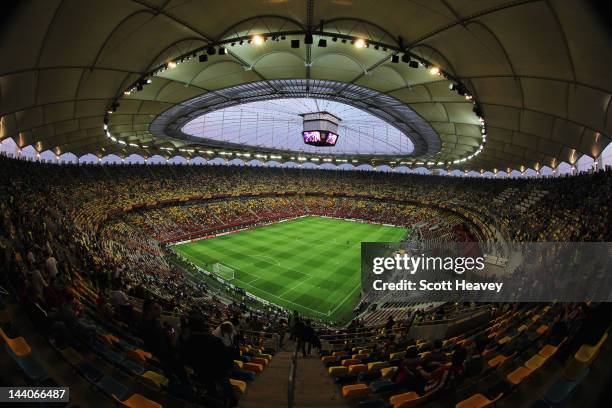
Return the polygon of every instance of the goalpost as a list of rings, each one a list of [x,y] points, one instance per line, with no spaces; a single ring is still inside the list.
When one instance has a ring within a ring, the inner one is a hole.
[[[220,263],[214,263],[212,266],[212,270],[215,274],[223,279],[227,280],[229,281],[234,279],[234,270],[231,268],[224,265]]]

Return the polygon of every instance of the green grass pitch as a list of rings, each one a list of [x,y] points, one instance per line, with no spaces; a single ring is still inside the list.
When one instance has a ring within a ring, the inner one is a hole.
[[[360,296],[360,242],[398,242],[408,231],[404,228],[371,224],[319,217],[309,216],[210,239],[175,245],[173,249],[195,264],[210,271],[212,264],[218,262],[233,269],[235,278],[232,283],[259,297],[283,307],[316,318],[332,321],[339,321],[349,317]]]

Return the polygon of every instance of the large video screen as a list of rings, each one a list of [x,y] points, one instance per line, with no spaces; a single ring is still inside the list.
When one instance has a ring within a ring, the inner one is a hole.
[[[326,131],[305,131],[302,132],[304,143],[307,144],[317,146],[335,146],[338,139],[338,135],[334,133]]]

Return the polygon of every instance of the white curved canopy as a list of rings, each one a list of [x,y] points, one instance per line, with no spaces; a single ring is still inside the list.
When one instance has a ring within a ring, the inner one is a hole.
[[[232,0],[199,2],[178,0],[35,0],[18,2],[2,25],[0,39],[0,138],[12,137],[21,146],[33,145],[39,152],[51,149],[56,153],[141,154],[148,156],[185,145],[178,141],[159,140],[148,128],[154,119],[171,107],[203,94],[241,84],[275,79],[304,78],[338,81],[370,88],[400,100],[432,125],[442,142],[435,162],[451,162],[476,152],[482,135],[470,101],[447,91],[452,81],[392,60],[393,49],[359,48],[342,40],[343,36],[361,37],[372,43],[390,44],[433,63],[463,84],[481,107],[487,126],[487,145],[477,157],[453,166],[469,169],[514,169],[555,167],[562,161],[574,164],[581,155],[598,156],[612,136],[612,42],[598,11],[590,8],[587,1],[547,0],[450,0],[408,1]],[[151,70],[192,50],[241,36],[245,43],[228,45],[226,55],[211,55],[207,62],[188,64],[161,73],[141,91],[122,97],[125,89]],[[247,44],[254,34],[312,30],[315,44],[306,47],[303,34],[287,35],[285,40]],[[102,125],[106,111],[118,96],[121,104],[111,116],[109,128],[127,143],[119,144],[106,137]],[[338,35],[338,42],[327,37],[327,48],[318,47],[320,30]],[[300,48],[290,48],[292,38],[300,39]]]

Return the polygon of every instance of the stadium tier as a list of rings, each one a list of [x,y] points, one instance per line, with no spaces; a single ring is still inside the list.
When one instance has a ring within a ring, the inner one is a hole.
[[[612,295],[612,25],[604,1],[315,0],[147,1],[119,0],[7,0],[0,21],[0,407],[259,408],[585,408],[610,406]]]

